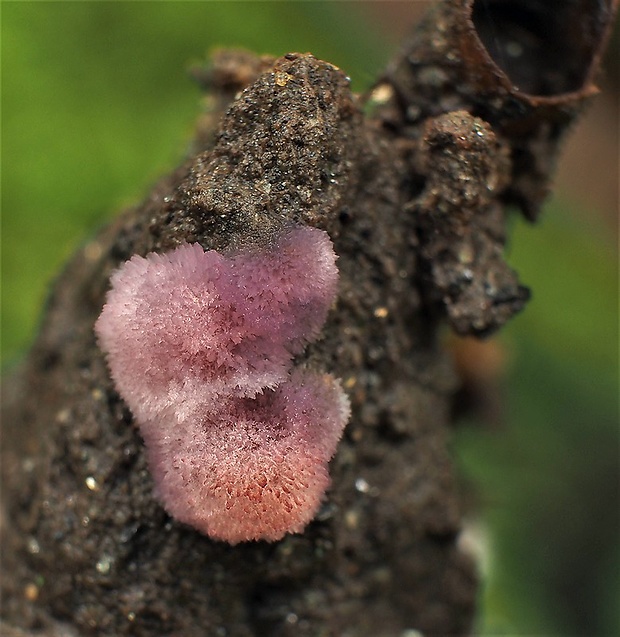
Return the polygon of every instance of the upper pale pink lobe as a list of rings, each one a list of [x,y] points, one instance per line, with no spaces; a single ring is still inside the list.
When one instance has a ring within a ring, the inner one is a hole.
[[[293,357],[318,335],[337,292],[336,258],[328,234],[310,227],[295,227],[283,233],[269,249],[222,254],[189,243],[163,255],[134,256],[113,274],[107,300],[95,329],[118,390],[133,411],[147,445],[159,495],[170,514],[208,534],[233,543],[249,539],[277,539],[288,531],[299,531],[313,516],[329,481],[326,467],[348,418],[348,402],[335,380],[308,372],[290,374]],[[309,408],[296,412],[296,405],[304,403]]]
[[[274,387],[285,379],[293,356],[301,351],[306,343],[316,337],[325,320],[331,302],[335,298],[338,274],[329,236],[318,230],[300,226],[289,231],[267,252],[239,253],[226,257],[214,251],[205,252],[198,244],[184,245],[166,255],[150,254],[145,258],[134,256],[112,276],[112,287],[96,328],[102,348],[108,355],[113,378],[136,416],[147,417],[174,403],[181,414],[186,401],[192,406],[198,401],[208,406],[218,401],[221,394],[252,397],[266,387]]]

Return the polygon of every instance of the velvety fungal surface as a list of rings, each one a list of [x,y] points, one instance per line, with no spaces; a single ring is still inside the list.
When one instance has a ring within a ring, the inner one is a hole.
[[[171,515],[212,537],[233,543],[255,539],[278,540],[286,533],[301,531],[314,515],[329,483],[327,463],[334,453],[342,429],[348,418],[348,403],[339,385],[332,377],[305,372],[295,372],[290,380],[254,399],[234,398],[209,414],[197,413],[185,423],[161,421],[143,423],[142,430],[149,452],[149,461],[157,486],[157,493]]]
[[[349,415],[348,402],[338,383],[332,377],[307,371],[291,371],[293,357],[317,337],[336,295],[338,278],[335,253],[327,233],[310,227],[294,227],[282,233],[270,247],[226,254],[203,250],[199,244],[186,244],[169,253],[133,257],[114,273],[106,302],[95,328],[118,391],[134,413],[146,443],[158,495],[169,514],[213,537],[233,543],[256,539],[279,540],[285,533],[301,531],[314,515],[330,480],[326,469]]]

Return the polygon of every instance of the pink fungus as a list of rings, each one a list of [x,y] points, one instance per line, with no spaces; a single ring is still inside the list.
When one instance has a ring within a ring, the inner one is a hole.
[[[134,256],[113,274],[106,302],[95,329],[117,389],[135,415],[146,444],[158,496],[170,514],[214,538],[234,543],[256,539],[277,540],[288,532],[299,532],[314,516],[330,480],[326,469],[349,415],[348,402],[337,381],[330,376],[291,369],[294,356],[317,337],[336,296],[338,273],[331,241],[325,232],[305,226],[284,231],[269,249],[231,252],[225,255],[188,243],[165,255]]]
[[[172,516],[215,538],[232,543],[255,539],[278,540],[288,532],[300,532],[314,516],[329,482],[327,463],[333,455],[344,424],[348,417],[348,403],[338,384],[332,377],[306,372],[293,372],[291,379],[253,399],[234,398],[210,414],[199,414],[180,428],[176,422],[145,422],[141,429],[148,447],[149,462],[157,487],[157,494]]]

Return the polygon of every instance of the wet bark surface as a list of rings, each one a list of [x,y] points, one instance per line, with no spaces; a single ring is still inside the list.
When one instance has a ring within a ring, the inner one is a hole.
[[[429,635],[468,634],[474,617],[477,582],[475,564],[459,543],[461,513],[448,445],[453,396],[459,384],[440,339],[446,322],[458,333],[482,335],[497,329],[524,306],[529,294],[502,258],[508,206],[518,204],[529,218],[536,215],[564,129],[588,96],[610,8],[582,1],[593,26],[586,34],[594,43],[579,48],[565,85],[536,96],[499,88],[505,76],[477,36],[474,2],[445,2],[420,26],[369,95],[352,95],[345,72],[306,53],[274,59],[223,51],[195,75],[211,95],[211,108],[199,121],[194,154],[171,175],[159,182],[143,204],[126,212],[76,254],[54,285],[37,342],[17,374],[4,384],[3,477],[4,634],[81,635],[398,635],[410,628]],[[232,546],[210,539],[170,518],[155,499],[142,441],[129,412],[115,390],[93,332],[113,270],[133,255],[167,251],[187,241],[218,250],[265,244],[290,221],[327,230],[339,255],[340,291],[321,338],[303,353],[301,363],[339,376],[352,404],[352,416],[331,466],[332,486],[316,519],[303,532],[275,543],[253,542]],[[481,55],[491,74],[479,73]]]

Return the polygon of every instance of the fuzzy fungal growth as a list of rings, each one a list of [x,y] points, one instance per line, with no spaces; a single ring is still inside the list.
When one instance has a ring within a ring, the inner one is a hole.
[[[185,244],[170,253],[133,257],[113,274],[106,303],[94,329],[105,354],[117,389],[132,410],[146,444],[157,495],[170,515],[210,536],[231,543],[257,539],[278,540],[288,532],[300,532],[314,516],[329,482],[327,467],[349,416],[349,404],[338,382],[330,376],[293,368],[293,359],[310,342],[316,339],[336,296],[338,275],[332,243],[326,233],[313,228],[297,226],[282,233],[270,248],[224,253],[205,251],[197,244]]]

